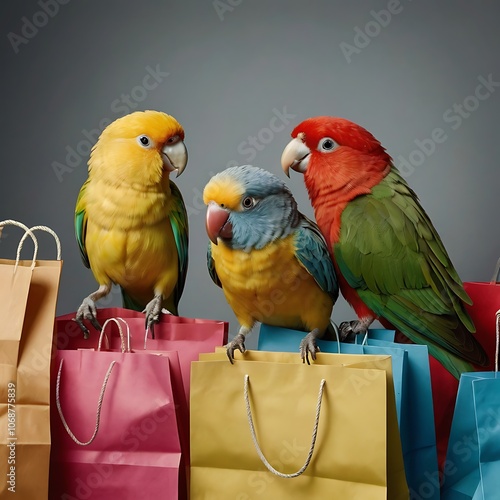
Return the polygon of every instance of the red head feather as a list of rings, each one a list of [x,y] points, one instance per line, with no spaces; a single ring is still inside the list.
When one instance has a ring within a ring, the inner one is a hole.
[[[357,196],[366,194],[386,176],[391,167],[391,158],[377,139],[364,128],[346,119],[334,117],[321,116],[307,119],[294,128],[292,137],[301,139],[310,151],[310,155],[304,177],[307,190],[315,211],[315,216],[321,228],[329,228],[328,235],[323,231],[331,243],[337,240],[340,226],[340,216],[347,203]],[[327,137],[335,142],[333,149],[326,151],[321,147]]]

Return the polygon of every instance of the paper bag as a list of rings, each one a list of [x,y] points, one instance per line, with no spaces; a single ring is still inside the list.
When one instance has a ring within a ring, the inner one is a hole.
[[[104,500],[135,500],[139,498],[186,498],[186,491],[181,482],[183,477],[181,449],[175,399],[168,357],[151,354],[137,354],[130,352],[81,349],[77,350],[59,350],[54,360],[52,420],[53,442],[51,460],[50,499],[88,498]]]
[[[500,269],[500,260],[499,258],[494,273],[490,282],[464,282],[464,288],[472,300],[472,305],[465,304],[467,310],[473,321],[476,328],[476,337],[487,353],[489,358],[489,364],[485,367],[481,367],[481,371],[489,371],[494,369],[495,359],[499,360],[495,348],[495,312],[500,309],[500,283],[499,279]]]
[[[56,260],[37,260],[38,243],[32,231],[41,229],[51,233],[60,247],[57,237],[53,231],[43,226],[35,226],[31,231],[25,226],[14,221],[2,221],[0,226],[5,231],[8,224],[22,227],[35,242],[35,251],[32,260],[19,260],[22,242],[19,247],[16,260],[0,259],[0,474],[3,479],[0,484],[0,497],[7,497],[7,493],[20,500],[47,499],[50,449],[50,365],[55,313],[62,263],[59,251]]]
[[[442,498],[446,500],[489,500],[499,497],[500,457],[500,377],[497,364],[495,371],[487,372],[465,373],[461,375],[452,424],[446,461],[445,473],[443,477]],[[498,349],[500,333],[500,308],[496,313],[496,349]]]
[[[121,308],[105,308],[98,310],[97,320],[102,324],[106,319],[118,317],[125,319],[130,328],[132,348],[136,352],[143,350],[154,353],[159,353],[165,351],[177,351],[181,367],[183,384],[187,402],[189,402],[190,374],[191,362],[198,359],[199,354],[205,352],[212,352],[216,346],[222,346],[227,342],[228,328],[228,322],[209,319],[191,318],[182,317],[165,314],[160,315],[160,322],[154,326],[154,338],[151,338],[151,333],[145,331],[145,315],[139,312]],[[56,327],[57,345],[59,349],[74,349],[88,347],[89,341],[94,343],[100,334],[90,326],[90,339],[84,339],[81,330],[73,320],[75,313],[71,313],[56,318]],[[116,336],[111,347],[119,347]]]
[[[390,393],[391,359],[387,356],[370,356],[319,354],[317,362],[311,366],[302,364],[299,355],[291,354],[247,351],[244,357],[235,352],[236,362],[231,366],[223,349],[219,353],[202,355],[192,366],[191,413],[191,499],[215,499],[294,498],[405,499],[409,496],[404,474],[394,401]],[[248,396],[249,411],[245,400],[245,391]],[[321,392],[321,380],[325,381]]]

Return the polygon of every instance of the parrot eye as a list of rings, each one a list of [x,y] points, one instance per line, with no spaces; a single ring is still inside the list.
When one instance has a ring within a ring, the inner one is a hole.
[[[326,138],[321,139],[318,145],[318,151],[325,152],[330,152],[335,149],[336,144],[333,139],[332,139],[328,137],[324,137]]]
[[[147,136],[145,135],[141,135],[137,137],[138,144],[145,148],[149,148],[152,144],[152,140]]]
[[[243,208],[248,209],[252,208],[256,204],[256,200],[254,198],[250,197],[246,197],[242,200],[242,204]]]

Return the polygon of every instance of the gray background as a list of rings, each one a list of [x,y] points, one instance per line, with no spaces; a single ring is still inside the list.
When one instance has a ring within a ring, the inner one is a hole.
[[[434,223],[463,281],[489,281],[500,252],[500,233],[498,225],[498,117],[500,113],[500,90],[498,86],[482,101],[471,100],[481,76],[500,83],[499,6],[497,2],[378,0],[372,2],[231,0],[170,2],[166,1],[66,0],[63,5],[47,0],[48,16],[38,1],[5,0],[0,4],[2,75],[1,79],[3,146],[1,150],[0,219],[13,218],[30,225],[44,224],[53,228],[62,239],[64,264],[58,314],[74,311],[85,296],[97,287],[90,271],[83,266],[74,237],[73,214],[77,194],[85,179],[89,144],[84,133],[135,109],[158,109],[174,115],[185,127],[189,161],[187,169],[177,181],[190,212],[190,264],[185,292],[180,305],[181,315],[229,320],[233,336],[238,325],[220,290],[213,285],[205,268],[206,237],[201,192],[212,174],[232,164],[255,164],[273,172],[288,182],[304,214],[313,215],[300,174],[286,180],[278,162],[293,127],[307,117],[322,114],[343,116],[368,128],[384,145],[400,167],[409,158],[420,164],[410,171],[402,169]],[[442,128],[447,138],[428,155],[418,154],[416,141],[430,137],[434,129]],[[0,257],[12,257],[20,233],[8,229],[0,241]],[[141,85],[149,67],[161,70],[157,87],[146,91]],[[354,312],[340,299],[332,315],[336,322],[352,318]],[[269,134],[268,129],[276,111],[289,113],[282,130]],[[458,121],[453,105],[465,103],[476,108]],[[41,237],[43,257],[54,255],[50,240]],[[249,151],[248,137],[260,135],[259,150]],[[119,305],[119,295],[116,291],[100,306]],[[54,162],[66,165],[68,171],[55,175]],[[70,166],[66,161],[69,147],[77,152]],[[377,11],[393,9],[390,21],[384,12],[375,21]],[[120,102],[126,94],[137,97],[128,104]],[[346,57],[347,44],[356,49]],[[246,345],[253,347],[256,335]]]

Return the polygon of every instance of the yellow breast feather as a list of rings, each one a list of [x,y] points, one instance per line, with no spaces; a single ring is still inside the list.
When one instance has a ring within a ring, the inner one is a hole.
[[[101,283],[109,280],[121,286],[140,301],[147,293],[150,301],[153,289],[165,296],[170,295],[177,280],[178,258],[171,226],[168,219],[169,207],[169,198],[160,190],[143,191],[127,185],[111,188],[97,181],[88,186],[86,196],[88,219],[86,246],[92,270],[97,281]]]
[[[318,327],[322,331],[327,327],[333,302],[327,293],[323,292],[313,278],[295,257],[293,241],[293,235],[272,243],[260,250],[245,251],[232,249],[222,243],[212,246],[212,257],[227,300],[241,324],[251,328],[256,321],[292,328],[311,330]]]

